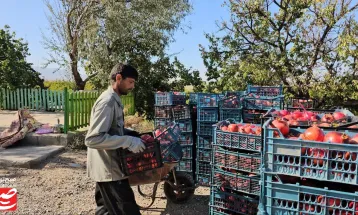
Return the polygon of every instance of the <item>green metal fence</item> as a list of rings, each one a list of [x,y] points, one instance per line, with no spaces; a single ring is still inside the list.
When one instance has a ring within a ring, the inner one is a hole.
[[[57,91],[33,88],[33,89],[20,88],[15,90],[4,89],[0,89],[0,109],[9,110],[16,110],[26,108],[31,110],[48,111],[64,111],[64,98],[65,96],[64,91]]]
[[[0,89],[0,109],[7,110],[16,110],[24,108],[40,111],[64,111],[64,132],[66,133],[69,131],[78,129],[89,125],[91,110],[100,93],[99,91],[69,91],[66,87],[63,91],[58,91],[39,89],[15,89],[17,90]],[[121,100],[125,108],[125,113],[131,115],[135,114],[135,103],[133,93],[125,96],[121,96]]]

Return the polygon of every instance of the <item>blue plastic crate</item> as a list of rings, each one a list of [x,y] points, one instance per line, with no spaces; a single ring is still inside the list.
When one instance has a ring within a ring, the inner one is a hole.
[[[217,147],[213,152],[213,164],[216,166],[223,167],[231,169],[245,172],[258,174],[260,173],[261,161],[261,153],[252,153],[252,154],[236,152],[223,149],[224,148]]]
[[[234,119],[235,120],[239,122],[241,122],[242,118],[242,111],[241,107],[240,109],[230,109],[224,108],[226,109],[220,109],[220,120]]]
[[[158,92],[160,93],[155,93],[155,104],[158,106],[177,105],[185,105],[186,103],[186,97],[185,93],[181,92]]]
[[[210,163],[206,162],[196,161],[196,170],[198,174],[202,174],[209,175],[210,177],[212,169],[212,168]]]
[[[215,146],[219,146],[237,149],[247,150],[251,151],[260,152],[263,141],[260,135],[247,134],[236,132],[231,132],[223,131],[218,128],[214,128],[214,140],[213,145]]]
[[[283,95],[283,89],[282,85],[278,86],[258,86],[248,85],[247,88],[246,93],[249,94],[254,94],[261,97],[273,97]]]
[[[325,142],[307,141],[299,139],[292,139],[284,138],[282,134],[277,129],[269,128],[270,121],[265,122],[265,143],[264,147],[265,159],[265,172],[281,174],[313,179],[357,185],[358,183],[358,160],[357,156],[358,152],[358,145],[354,144],[333,144]],[[291,128],[290,133],[296,137],[300,133],[305,131],[305,129],[295,129]],[[358,135],[358,131],[351,131],[334,129],[339,132],[343,132],[350,136]],[[326,133],[333,130],[334,128],[321,129]],[[274,137],[275,130],[279,135],[279,137]]]
[[[246,109],[266,110],[275,109],[283,109],[283,97],[275,98],[258,98],[260,99],[254,98],[248,98],[246,97],[243,102],[243,107]]]
[[[213,136],[213,125],[216,123],[210,122],[198,122],[197,129],[197,135]]]
[[[210,93],[199,93],[197,94],[198,98],[198,104],[197,102],[198,108],[209,107],[218,107],[218,98],[219,98],[218,94]]]
[[[201,162],[211,162],[211,157],[212,151],[211,149],[203,148],[198,148],[197,151],[197,160]]]
[[[217,122],[218,120],[218,109],[216,108],[198,108],[197,111],[197,121],[204,122]]]
[[[187,146],[182,146],[183,156],[183,160],[184,158],[187,159],[192,159],[193,157],[193,146],[191,145]]]
[[[212,137],[202,136],[197,136],[197,148],[210,148],[208,149],[212,148],[212,139],[213,139]]]
[[[176,168],[178,171],[193,172],[193,168],[192,159],[187,159],[183,158],[179,163],[179,164]]]
[[[197,183],[201,186],[210,186],[210,174],[204,174],[196,173],[196,177]]]
[[[233,190],[249,194],[256,195],[260,195],[260,176],[258,175],[253,176],[243,175],[238,174],[223,170],[216,166],[214,166],[213,169],[212,179],[211,183],[212,185],[230,190]]]
[[[179,143],[183,146],[188,145],[192,145],[193,143],[193,141],[192,132],[181,132],[181,137],[180,135]]]
[[[325,215],[336,214],[349,214],[354,215],[358,213],[358,192],[352,193],[330,190],[326,188],[320,188],[305,186],[298,183],[294,184],[285,184],[279,181],[275,181],[273,175],[265,174],[265,181],[263,184],[264,188],[263,189],[264,193],[261,195],[260,204],[260,210],[259,214],[265,214],[269,215],[280,214],[284,215],[295,214],[310,214],[314,215],[319,214]]]
[[[228,215],[232,214],[249,215],[257,215],[258,210],[259,200],[257,199],[246,196],[225,192],[219,190],[214,187],[211,188],[210,203],[210,215]]]

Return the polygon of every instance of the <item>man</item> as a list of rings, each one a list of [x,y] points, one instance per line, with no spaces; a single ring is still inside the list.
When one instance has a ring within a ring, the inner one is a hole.
[[[133,191],[129,185],[128,178],[122,172],[120,168],[118,149],[128,149],[135,153],[143,151],[145,146],[140,138],[135,137],[140,135],[129,136],[125,135],[123,109],[120,97],[122,95],[126,95],[133,89],[138,76],[137,70],[129,65],[119,63],[113,67],[110,76],[110,80],[111,84],[107,90],[101,94],[95,103],[92,109],[89,129],[85,139],[85,143],[88,148],[87,161],[87,170],[88,176],[92,178],[96,183],[95,199],[97,204],[96,215],[110,214],[111,215],[140,215],[139,207],[136,203]]]

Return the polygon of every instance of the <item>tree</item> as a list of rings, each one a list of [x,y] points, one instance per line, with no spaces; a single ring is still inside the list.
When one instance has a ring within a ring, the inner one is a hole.
[[[47,15],[50,28],[51,36],[43,35],[44,48],[50,51],[49,56],[45,65],[46,66],[52,63],[58,64],[60,68],[66,69],[66,71],[70,71],[76,85],[76,90],[83,90],[86,84],[93,76],[89,76],[85,79],[82,78],[79,72],[79,68],[80,64],[83,60],[80,54],[80,49],[83,42],[83,35],[89,26],[89,17],[95,15],[99,9],[98,6],[98,1],[92,0],[44,0],[49,13]]]
[[[37,86],[44,88],[44,80],[40,78],[40,73],[35,71],[32,67],[32,64],[26,61],[26,57],[30,55],[28,51],[28,44],[24,42],[22,38],[17,39],[15,32],[10,32],[10,26],[5,25],[4,29],[0,29],[0,88],[7,88],[11,89],[22,88],[31,88]]]
[[[339,0],[335,1],[327,0],[299,0],[295,1],[283,0],[230,0],[225,3],[230,8],[231,16],[230,21],[224,21],[220,27],[225,36],[207,35],[210,45],[208,49],[201,47],[204,62],[208,70],[209,79],[214,83],[215,87],[230,87],[238,83],[241,89],[245,87],[247,83],[256,84],[284,84],[287,94],[297,97],[312,97],[318,99],[320,104],[332,105],[351,98],[357,98],[357,94],[353,94],[357,87],[357,51],[356,47],[358,30],[355,14],[358,8],[358,4],[353,1]]]
[[[136,109],[139,114],[145,114],[149,118],[153,117],[154,98],[154,94],[157,90],[166,91],[170,90],[170,80],[176,79],[178,75],[175,70],[175,63],[171,61],[171,56],[165,52],[169,44],[174,41],[173,35],[182,25],[183,18],[190,12],[191,7],[187,0],[144,0],[132,1],[129,3],[123,1],[103,0],[100,7],[103,8],[96,16],[92,16],[89,23],[91,27],[86,29],[83,46],[81,52],[86,60],[86,71],[89,76],[96,76],[90,81],[98,88],[106,88],[108,85],[108,76],[113,66],[120,61],[131,64],[139,70],[140,76],[135,89]]]

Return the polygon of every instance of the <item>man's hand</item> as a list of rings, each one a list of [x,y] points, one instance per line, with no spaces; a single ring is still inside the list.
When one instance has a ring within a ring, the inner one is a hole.
[[[128,149],[134,153],[138,153],[144,151],[145,147],[146,148],[142,140],[142,139],[134,137],[133,138],[132,142]]]

